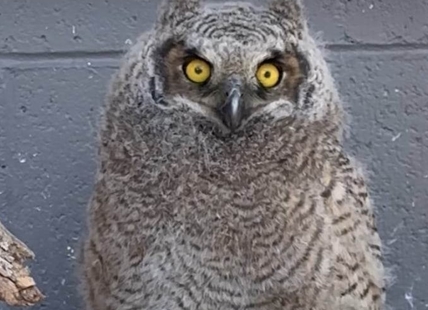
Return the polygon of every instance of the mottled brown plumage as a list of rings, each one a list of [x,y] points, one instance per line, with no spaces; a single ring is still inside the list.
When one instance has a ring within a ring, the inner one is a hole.
[[[84,291],[88,309],[97,310],[189,309],[374,310],[384,309],[384,273],[381,261],[381,246],[363,174],[342,148],[343,112],[337,92],[321,53],[310,36],[299,4],[293,0],[273,1],[269,8],[257,8],[247,4],[201,6],[198,1],[170,0],[162,6],[156,26],[142,37],[127,55],[112,83],[100,131],[99,171],[89,210],[89,231],[82,254]],[[182,67],[188,57],[198,57],[210,63],[212,73],[208,82],[196,85],[186,78]],[[273,62],[281,72],[281,80],[271,89],[262,88],[254,77],[257,67],[266,61]],[[237,129],[224,120],[232,110],[222,111],[229,103],[243,105]],[[236,101],[228,100],[235,92],[243,94]]]

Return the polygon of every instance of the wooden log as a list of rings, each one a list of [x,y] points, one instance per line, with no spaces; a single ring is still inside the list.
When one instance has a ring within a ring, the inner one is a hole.
[[[30,274],[29,268],[24,265],[26,259],[34,259],[34,254],[27,246],[8,231],[0,222],[0,302],[2,301],[11,306],[32,306],[44,299],[44,295],[39,290]]]

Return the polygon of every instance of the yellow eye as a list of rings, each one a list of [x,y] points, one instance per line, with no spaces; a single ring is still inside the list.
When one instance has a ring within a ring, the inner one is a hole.
[[[203,60],[201,59],[193,59],[187,64],[185,66],[184,70],[186,75],[189,80],[195,83],[203,83],[207,81],[210,77],[211,75],[211,68],[209,64]]]
[[[260,66],[257,71],[256,75],[257,79],[262,86],[266,88],[269,88],[273,87],[277,85],[280,79],[280,72],[278,68],[273,64],[269,63],[265,63]]]

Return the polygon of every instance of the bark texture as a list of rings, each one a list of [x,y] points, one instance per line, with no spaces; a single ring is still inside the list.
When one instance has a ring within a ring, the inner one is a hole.
[[[36,287],[36,283],[30,275],[29,268],[24,265],[26,259],[34,259],[34,253],[22,242],[8,231],[0,222],[0,300],[11,306],[31,306],[41,301],[44,297],[40,290]]]

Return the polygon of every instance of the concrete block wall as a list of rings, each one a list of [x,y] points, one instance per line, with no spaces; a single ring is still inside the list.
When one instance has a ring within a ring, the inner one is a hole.
[[[84,224],[84,212],[92,187],[95,165],[95,136],[100,105],[103,100],[108,80],[116,68],[122,52],[136,37],[153,22],[157,0],[68,0],[12,1],[0,0],[0,220],[35,251],[38,259],[32,264],[33,274],[48,299],[33,309],[68,310],[80,309],[80,300],[76,293],[75,264],[75,246]],[[327,48],[329,61],[347,109],[352,117],[352,131],[346,145],[365,165],[371,173],[371,190],[377,209],[380,233],[388,249],[387,265],[393,269],[396,280],[388,292],[388,302],[396,309],[428,309],[428,6],[427,0],[306,0],[307,12],[313,32],[322,32]],[[10,309],[0,304],[0,310]]]

